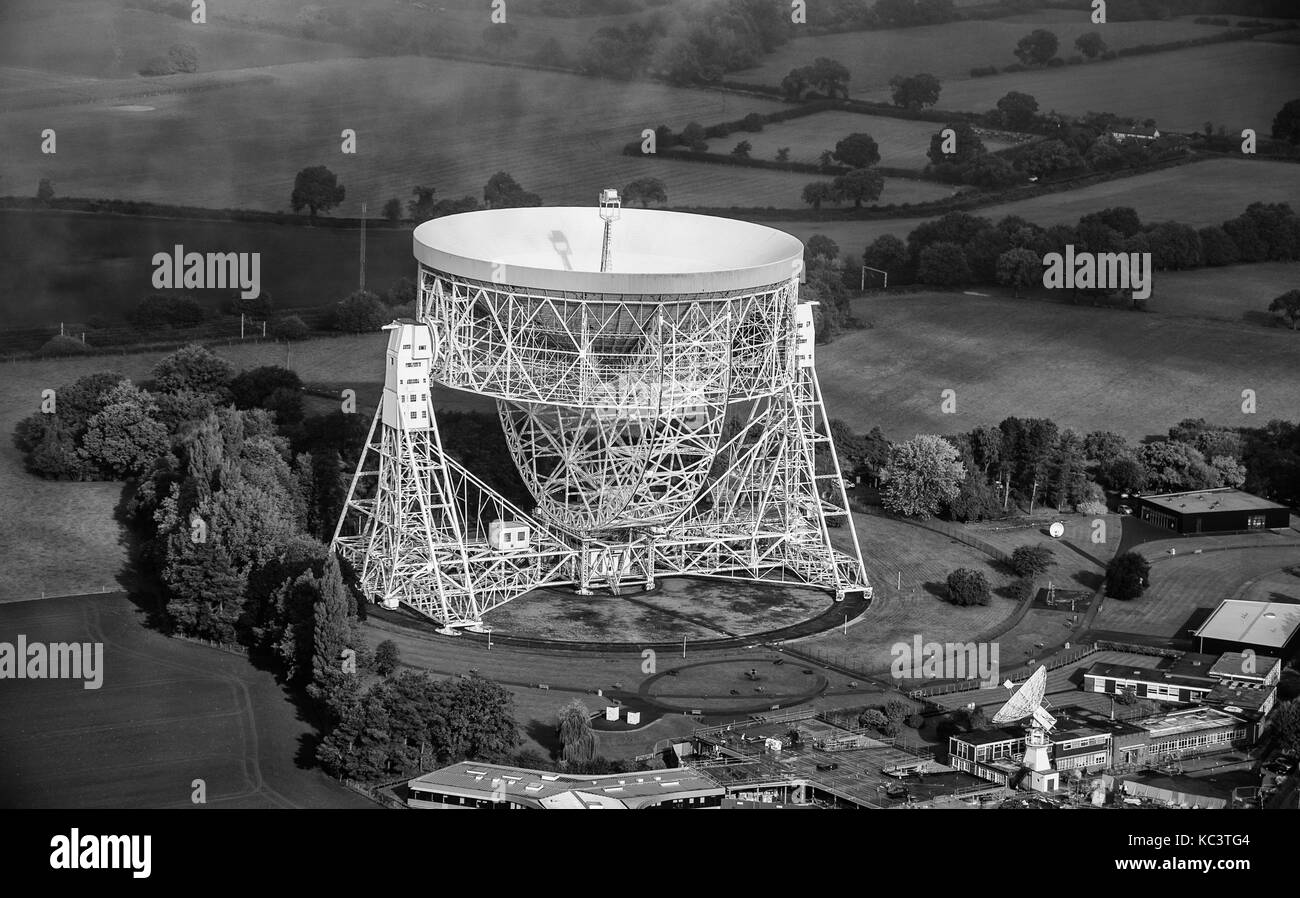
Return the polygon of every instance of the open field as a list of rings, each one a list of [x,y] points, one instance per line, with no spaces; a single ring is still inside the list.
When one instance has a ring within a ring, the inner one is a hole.
[[[1164,300],[1159,310],[1163,316],[1181,317],[1185,316],[1235,322],[1248,321],[1259,323],[1273,316],[1267,310],[1271,301],[1283,292],[1300,287],[1300,268],[1295,263],[1273,262],[1174,272],[1161,272],[1157,276]]]
[[[8,5],[0,38],[0,57],[7,65],[65,75],[114,79],[138,79],[137,71],[151,58],[165,54],[170,45],[186,42],[196,48],[200,72],[208,72],[357,55],[355,48],[230,25],[225,8],[210,10],[208,23],[195,28],[189,19],[128,7],[120,0],[29,0]],[[51,85],[26,83],[0,74],[0,90]]]
[[[490,175],[503,169],[549,204],[592,204],[597,190],[648,175],[664,179],[673,205],[732,205],[738,198],[783,190],[782,204],[796,204],[805,176],[693,165],[694,181],[677,185],[660,160],[620,156],[622,146],[650,127],[732,119],[781,107],[777,101],[704,91],[589,79],[578,76],[417,57],[338,59],[258,69],[258,80],[233,83],[220,90],[164,94],[141,101],[154,109],[128,115],[112,108],[122,102],[108,96],[92,104],[0,112],[0,149],[7,192],[33,192],[40,177],[52,177],[58,194],[146,200],[203,206],[287,210],[296,171],[311,165],[327,164],[347,189],[337,214],[356,216],[366,201],[373,216],[390,196],[408,199],[415,184],[435,186],[439,197],[479,196]],[[27,136],[54,127],[60,139],[56,166]],[[357,154],[342,155],[340,132],[347,127],[357,132]],[[177,75],[167,80],[178,88],[203,75]],[[767,177],[760,185],[743,179],[754,175]]]
[[[1300,349],[1291,330],[1185,320],[1119,310],[949,293],[919,293],[858,299],[854,313],[872,327],[844,334],[819,351],[818,372],[829,414],[862,431],[878,424],[889,437],[900,439],[919,433],[953,433],[1012,415],[1053,418],[1062,428],[1114,430],[1134,439],[1161,432],[1186,417],[1203,417],[1221,424],[1253,424],[1276,417],[1294,420],[1300,416],[1300,393],[1295,388],[1295,359]],[[1241,390],[1255,388],[1259,404],[1256,416],[1241,413]],[[940,395],[945,388],[957,391],[957,414],[941,414]],[[1152,346],[1160,348],[1159,366],[1147,363]],[[1163,295],[1158,278],[1152,306],[1159,307]]]
[[[1008,215],[1018,215],[1045,227],[1058,223],[1075,223],[1083,215],[1114,206],[1134,207],[1143,222],[1176,221],[1198,227],[1219,224],[1242,213],[1251,202],[1289,202],[1296,208],[1300,203],[1300,165],[1280,162],[1238,160],[1229,158],[1207,160],[1014,202],[991,205],[974,210],[970,213],[996,221]],[[871,221],[763,221],[766,225],[786,231],[806,242],[814,234],[824,234],[837,242],[843,252],[858,254],[874,239],[888,233],[904,239],[911,230],[930,218],[896,218]]]
[[[192,780],[205,781],[208,807],[256,808],[317,807],[362,808],[375,806],[317,770],[301,768],[296,758],[314,734],[269,672],[255,669],[245,657],[167,638],[142,626],[142,614],[121,593],[0,605],[0,639],[11,642],[21,633],[31,642],[103,642],[102,687],[85,690],[83,679],[10,680],[0,692],[0,749],[6,761],[0,768],[0,806],[7,808],[191,808]]]
[[[776,85],[793,68],[811,63],[815,57],[830,57],[843,63],[851,72],[850,93],[856,96],[889,97],[888,81],[896,75],[929,72],[944,82],[938,107],[947,109],[992,108],[994,102],[971,108],[955,96],[956,79],[967,79],[971,68],[992,65],[1001,67],[1017,62],[1014,52],[1018,40],[1037,28],[1046,28],[1056,34],[1060,42],[1059,56],[1075,55],[1074,42],[1080,34],[1099,29],[1090,23],[1086,9],[1078,12],[1047,10],[988,21],[959,22],[903,29],[856,32],[796,38],[764,59],[761,65],[732,75],[738,81]],[[1113,49],[1206,36],[1226,29],[1182,21],[1142,21],[1101,28],[1106,42]],[[1108,71],[1112,63],[1094,63],[1097,71]],[[1059,69],[1077,74],[1088,65]]]
[[[933,122],[914,121],[834,110],[765,125],[763,131],[754,133],[739,131],[727,136],[708,141],[710,152],[729,152],[741,139],[752,143],[751,157],[768,160],[775,159],[778,148],[789,147],[791,162],[817,164],[822,150],[833,150],[837,141],[853,133],[867,132],[878,142],[881,155],[880,165],[886,166],[921,169],[929,163],[927,154],[932,136],[943,127]],[[985,147],[991,152],[1013,146],[1008,142],[985,139]],[[883,195],[882,202],[894,202]]]
[[[1248,126],[1262,135],[1270,133],[1273,116],[1295,94],[1294,85],[1300,81],[1300,45],[1247,40],[1127,58],[1097,64],[1030,71],[944,83],[939,106],[948,109],[978,111],[994,108],[998,99],[1013,89],[1036,97],[1040,110],[1074,114],[1102,111],[1144,119],[1153,117],[1163,131],[1196,131],[1208,120],[1235,133]],[[866,91],[867,99],[887,99],[887,89]],[[1145,23],[1123,23],[1124,30]],[[1106,31],[1108,42],[1118,28]]]

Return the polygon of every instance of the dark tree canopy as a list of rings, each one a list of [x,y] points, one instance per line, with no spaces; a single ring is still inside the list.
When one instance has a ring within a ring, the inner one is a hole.
[[[337,176],[325,166],[315,166],[300,170],[296,176],[291,198],[291,208],[296,213],[306,207],[313,222],[319,212],[327,212],[341,203],[345,196],[345,189],[338,181]]]

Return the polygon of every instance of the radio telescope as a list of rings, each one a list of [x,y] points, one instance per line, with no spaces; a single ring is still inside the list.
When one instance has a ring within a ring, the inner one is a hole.
[[[992,723],[1001,726],[1028,719],[1026,731],[1026,748],[1023,764],[1028,769],[1031,779],[1031,787],[1034,791],[1047,792],[1054,791],[1058,784],[1058,773],[1052,767],[1048,752],[1050,745],[1049,733],[1055,728],[1056,719],[1046,710],[1045,697],[1047,670],[1045,666],[1040,666],[1037,671],[1016,690],[1000,710],[993,716]]]
[[[547,207],[477,211],[428,220],[413,232],[419,275],[416,317],[390,323],[384,391],[331,545],[357,567],[366,597],[392,608],[402,603],[441,622],[445,631],[481,624],[483,614],[539,586],[573,585],[584,595],[596,588],[654,588],[656,578],[681,575],[811,585],[843,597],[849,591],[870,593],[814,367],[813,303],[798,301],[803,245],[789,234],[755,224],[701,215],[620,208],[616,191],[605,190],[597,207]],[[432,401],[434,383],[494,399],[507,445],[533,503],[527,510],[512,504],[473,475],[473,458],[453,459],[443,449]],[[832,544],[829,527],[843,526],[842,550]]]

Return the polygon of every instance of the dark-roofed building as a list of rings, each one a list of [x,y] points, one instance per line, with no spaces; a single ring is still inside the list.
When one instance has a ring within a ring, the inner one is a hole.
[[[1181,535],[1259,531],[1289,527],[1289,508],[1234,488],[1215,489],[1140,496],[1133,499],[1134,514],[1143,521]]]
[[[1084,691],[1111,694],[1121,694],[1132,689],[1137,697],[1175,703],[1190,704],[1198,702],[1211,692],[1217,682],[1209,673],[1216,660],[1214,656],[1197,655],[1184,657],[1159,666],[1137,666],[1126,664],[1098,662],[1093,664],[1084,675]]]
[[[1256,657],[1279,658],[1285,661],[1295,656],[1298,648],[1297,634],[1300,630],[1300,604],[1229,599],[1222,602],[1209,617],[1195,632],[1202,652],[1234,653],[1249,649]]]

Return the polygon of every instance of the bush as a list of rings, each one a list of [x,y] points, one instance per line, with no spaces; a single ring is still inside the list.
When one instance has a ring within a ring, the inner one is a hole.
[[[1010,564],[1013,570],[1019,577],[1026,578],[1036,576],[1044,573],[1048,570],[1054,559],[1054,552],[1046,546],[1034,544],[1018,546],[1011,555]]]
[[[90,352],[90,347],[79,339],[66,335],[56,335],[42,345],[37,354],[41,356],[70,356],[86,354]]]
[[[1066,58],[1066,63],[1069,65],[1078,65],[1083,64],[1084,61],[1081,55],[1076,54]]]
[[[295,341],[303,339],[310,333],[310,329],[307,325],[299,316],[291,315],[277,321],[271,330],[275,337],[282,340]]]
[[[160,327],[187,328],[199,324],[204,318],[203,308],[190,296],[171,296],[154,292],[141,300],[128,316],[132,325],[140,330],[156,329]]]
[[[992,76],[998,74],[998,68],[995,66],[985,66],[983,67],[975,67],[970,70],[970,75],[972,78]]]
[[[335,306],[332,317],[333,329],[351,333],[360,333],[378,330],[391,319],[390,311],[374,292],[358,290]]]
[[[1028,67],[1020,63],[1013,63],[1005,66],[1001,69],[1001,73],[1017,73],[1026,71]]]
[[[923,714],[917,713],[913,713],[907,717],[905,722],[908,727],[915,729],[919,729],[923,727],[925,722]]]
[[[1023,602],[1032,596],[1035,592],[1035,580],[1031,577],[1020,577],[1012,582],[1008,589],[1009,596],[1018,602]]]
[[[1149,584],[1149,563],[1138,553],[1131,551],[1115,556],[1107,565],[1106,580],[1106,595],[1117,599],[1130,600],[1139,597]]]
[[[1062,67],[1066,64],[1064,60],[1059,57],[1053,57],[1047,61],[1046,65],[1050,68]]]
[[[1108,50],[1100,54],[1100,59],[1110,61],[1118,58],[1117,52],[1112,50]]]
[[[982,572],[961,567],[949,574],[946,580],[949,601],[957,606],[988,605],[990,600],[990,589],[987,580]]]

